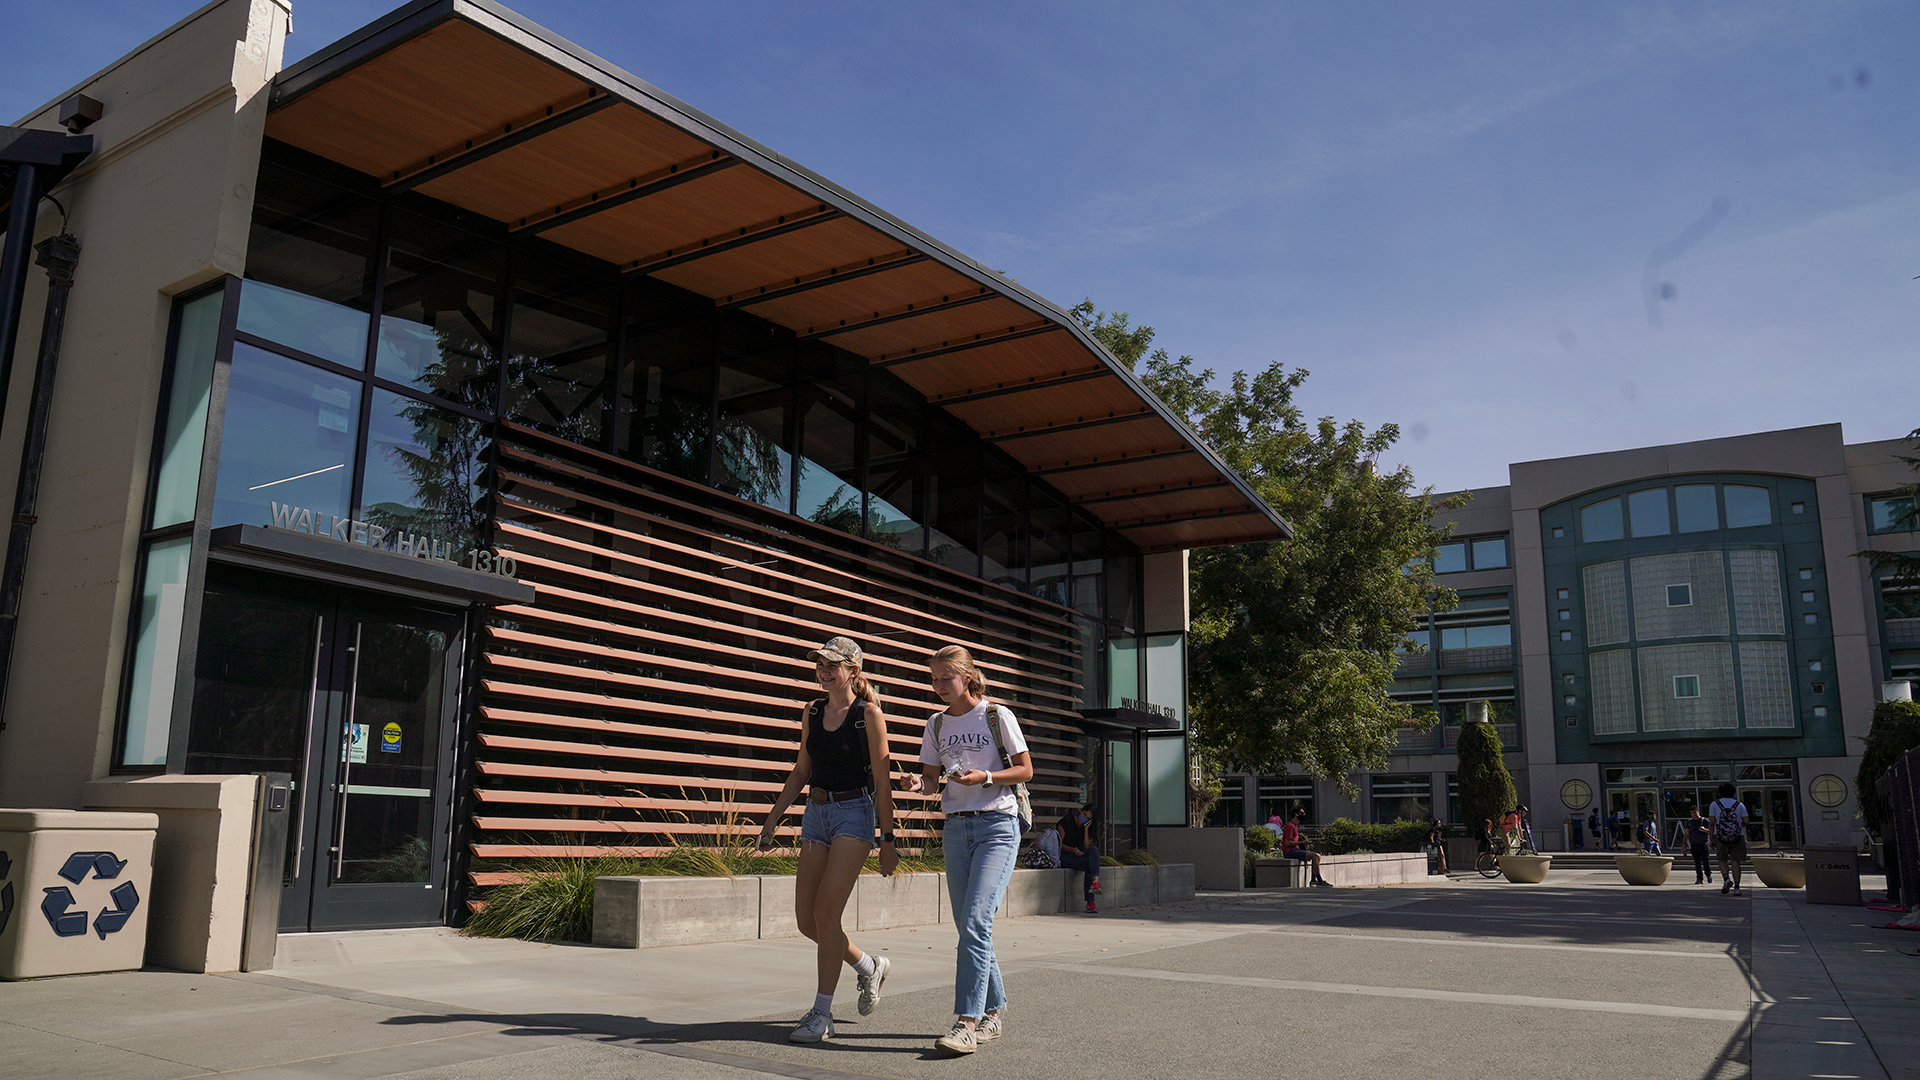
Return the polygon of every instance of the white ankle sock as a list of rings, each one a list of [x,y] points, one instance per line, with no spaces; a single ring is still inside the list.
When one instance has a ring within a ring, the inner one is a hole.
[[[857,974],[867,977],[872,976],[877,968],[877,963],[872,954],[863,954],[861,959],[852,965]]]
[[[832,993],[816,993],[814,1008],[816,1011],[827,1012],[830,1016],[832,1007],[833,997]]]

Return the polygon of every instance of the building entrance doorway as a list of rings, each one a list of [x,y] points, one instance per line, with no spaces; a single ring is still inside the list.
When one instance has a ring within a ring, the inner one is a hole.
[[[215,564],[209,566],[202,612],[187,769],[199,773],[282,771],[294,777],[294,815],[290,821],[280,920],[283,932],[439,924],[445,915],[450,844],[452,782],[463,619],[459,614],[381,595]]]
[[[1639,830],[1642,820],[1651,817],[1657,824],[1661,822],[1659,789],[1651,787],[1637,788],[1610,788],[1607,794],[1608,822],[1612,827],[1609,843],[1603,843],[1603,849],[1639,847]]]
[[[1796,790],[1792,785],[1751,785],[1741,784],[1738,797],[1748,810],[1747,840],[1749,847],[1768,848],[1796,848],[1800,846],[1795,812]]]

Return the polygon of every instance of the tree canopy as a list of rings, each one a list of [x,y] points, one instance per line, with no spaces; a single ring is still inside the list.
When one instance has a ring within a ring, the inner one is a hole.
[[[1502,741],[1492,723],[1474,722],[1471,717],[1461,729],[1457,746],[1459,761],[1456,775],[1462,816],[1470,832],[1479,829],[1486,820],[1497,822],[1507,810],[1519,804],[1512,776],[1504,763]]]
[[[1383,472],[1378,461],[1400,436],[1398,426],[1307,419],[1294,397],[1310,373],[1275,360],[1262,370],[1234,372],[1223,384],[1191,358],[1154,349],[1152,327],[1132,325],[1127,312],[1101,312],[1088,300],[1071,313],[1294,528],[1293,540],[1197,550],[1192,554],[1189,699],[1194,745],[1201,758],[1251,771],[1281,773],[1294,766],[1350,788],[1353,770],[1385,768],[1401,726],[1430,721],[1389,696],[1399,648],[1432,602],[1441,611],[1453,604],[1452,592],[1434,586],[1431,565],[1436,547],[1448,533],[1429,524],[1434,510],[1461,506],[1464,495],[1436,507],[1405,466]]]

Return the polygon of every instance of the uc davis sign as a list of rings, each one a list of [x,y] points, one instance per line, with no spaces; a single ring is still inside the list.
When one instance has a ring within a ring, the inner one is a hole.
[[[0,978],[13,979],[140,968],[144,961],[156,814],[51,810],[0,810]]]

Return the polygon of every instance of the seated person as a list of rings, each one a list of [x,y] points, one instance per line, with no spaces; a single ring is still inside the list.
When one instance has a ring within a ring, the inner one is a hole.
[[[1058,825],[1061,846],[1060,864],[1064,868],[1084,871],[1083,890],[1087,913],[1098,913],[1094,894],[1100,891],[1099,872],[1101,864],[1100,852],[1094,841],[1097,831],[1092,829],[1094,806],[1090,803],[1063,816]]]
[[[1283,857],[1309,863],[1311,867],[1311,886],[1332,887],[1321,875],[1320,869],[1321,855],[1311,850],[1311,843],[1301,834],[1300,823],[1305,819],[1307,811],[1303,806],[1295,810],[1291,819],[1287,821],[1282,834]]]

